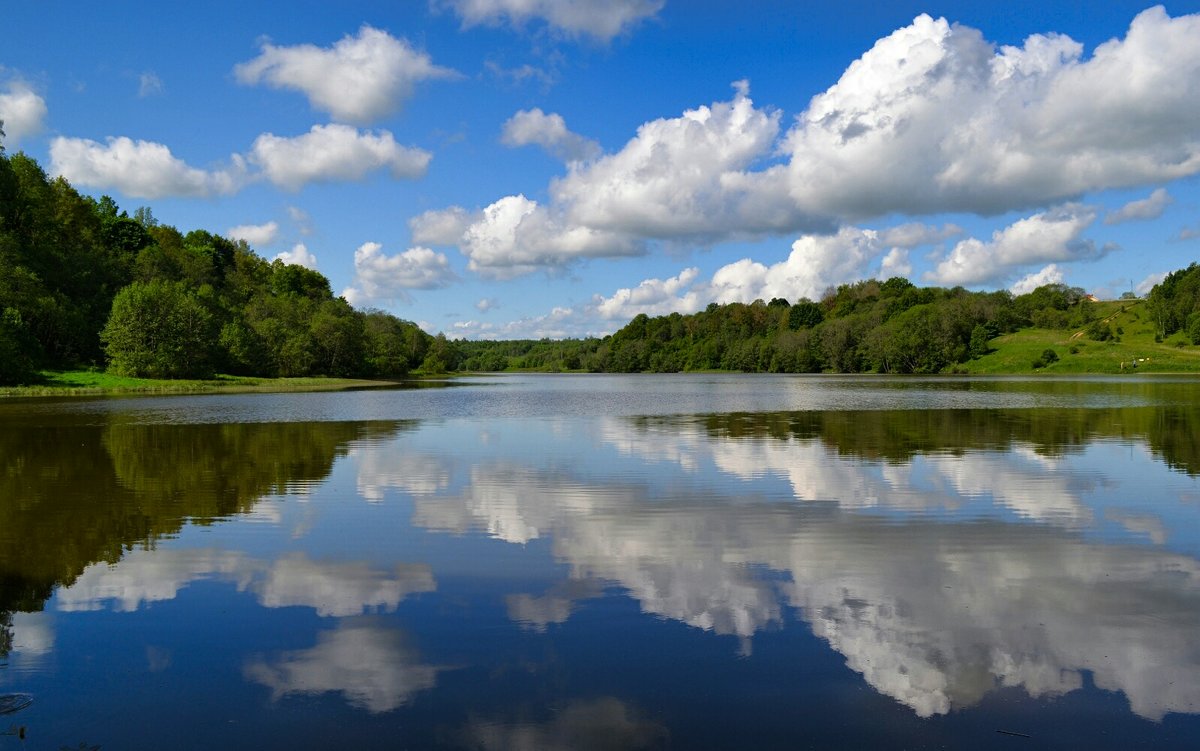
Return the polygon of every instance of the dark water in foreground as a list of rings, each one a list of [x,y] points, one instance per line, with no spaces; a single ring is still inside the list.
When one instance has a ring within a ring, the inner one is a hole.
[[[454,389],[0,403],[0,656],[0,695],[29,695],[33,704],[0,716],[0,749],[431,748],[501,749],[1036,748],[1198,748],[1200,739],[1200,381],[1116,379],[1070,381],[691,376],[642,377],[543,376],[488,379]]]

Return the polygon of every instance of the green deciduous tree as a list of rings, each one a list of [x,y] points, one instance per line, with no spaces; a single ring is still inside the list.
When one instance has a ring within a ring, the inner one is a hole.
[[[121,290],[114,299],[111,314],[101,334],[110,362],[110,370],[120,375],[143,377],[172,378],[206,377],[212,374],[212,349],[217,337],[212,315],[193,292],[180,282],[153,281],[133,283]]]

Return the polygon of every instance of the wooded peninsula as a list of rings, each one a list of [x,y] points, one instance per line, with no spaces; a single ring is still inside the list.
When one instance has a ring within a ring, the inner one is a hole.
[[[1200,265],[1171,272],[1141,300],[1130,291],[1116,301],[1097,301],[1078,288],[1053,283],[1022,294],[917,286],[905,278],[860,281],[828,289],[817,301],[807,299],[715,304],[693,314],[639,315],[610,337],[565,340],[453,341],[381,310],[357,310],[333,292],[326,276],[302,266],[264,259],[246,244],[199,228],[185,233],[157,221],[149,207],[138,207],[131,216],[106,195],[97,200],[79,193],[63,178],[50,178],[34,158],[0,151],[0,386],[48,383],[56,371],[80,370],[154,379],[208,379],[220,374],[233,377],[394,379],[416,374],[518,370],[612,372],[727,371],[789,373],[984,373],[1164,371],[1200,371]]]

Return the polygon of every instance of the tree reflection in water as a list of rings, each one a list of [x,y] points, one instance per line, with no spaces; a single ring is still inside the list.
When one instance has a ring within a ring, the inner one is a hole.
[[[11,613],[39,611],[57,586],[70,586],[91,563],[116,563],[136,547],[152,551],[158,541],[176,535],[185,523],[208,524],[252,509],[263,496],[292,492],[321,481],[353,442],[380,440],[415,427],[410,421],[237,424],[140,424],[109,417],[97,422],[95,416],[67,414],[48,426],[15,421],[0,432],[0,591],[0,655],[11,649]]]

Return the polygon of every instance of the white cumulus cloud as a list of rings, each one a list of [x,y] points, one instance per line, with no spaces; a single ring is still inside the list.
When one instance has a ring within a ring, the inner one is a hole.
[[[485,208],[479,218],[465,230],[459,247],[468,258],[470,270],[495,278],[509,278],[548,267],[560,266],[582,258],[638,255],[645,251],[643,245],[622,234],[571,224],[522,194],[503,198]]]
[[[591,160],[599,156],[602,150],[597,142],[570,131],[566,126],[564,118],[556,113],[545,114],[539,107],[531,110],[521,110],[514,114],[502,127],[501,143],[511,147],[534,145],[540,146],[553,156],[566,162],[574,162]]]
[[[790,154],[789,179],[793,199],[806,210],[848,217],[876,216],[891,212],[926,213],[953,211],[995,213],[1069,199],[1089,191],[1177,179],[1200,171],[1200,14],[1171,19],[1160,5],[1137,15],[1124,39],[1105,42],[1087,59],[1080,44],[1061,34],[1032,35],[1020,47],[992,45],[978,30],[924,15],[883,39],[848,68],[836,85],[816,97],[787,137],[785,149]]]
[[[366,242],[355,251],[355,276],[351,287],[342,293],[351,304],[360,305],[373,301],[390,300],[409,301],[408,290],[417,289],[428,290],[447,286],[457,279],[445,255],[424,247],[414,247],[395,255],[389,256],[383,253],[383,246],[375,242]]]
[[[287,47],[264,44],[258,57],[234,67],[234,74],[241,84],[265,83],[275,88],[298,90],[306,95],[314,108],[327,112],[338,120],[358,124],[368,124],[395,112],[412,93],[415,85],[424,80],[457,77],[455,71],[435,65],[428,54],[416,50],[405,40],[396,38],[383,31],[364,24],[356,36],[347,35],[328,49],[306,44]]]
[[[969,285],[996,281],[1007,277],[1015,268],[1036,263],[1059,262],[1095,258],[1106,252],[1106,248],[1097,249],[1094,243],[1080,236],[1096,219],[1096,209],[1078,204],[1069,204],[1044,212],[1040,212],[994,232],[989,243],[972,238],[960,241],[945,258],[940,261],[934,270],[926,274],[927,280],[944,285]]]
[[[293,264],[302,266],[312,270],[317,270],[317,260],[314,254],[308,250],[305,244],[301,243],[297,243],[290,250],[279,253],[271,260],[279,260],[286,264]]]
[[[444,209],[426,211],[410,219],[409,224],[413,242],[420,244],[439,245],[452,245],[458,243],[466,229],[477,219],[460,206],[454,206]]]
[[[1055,264],[1049,264],[1040,270],[1029,274],[1021,278],[1010,287],[1010,291],[1015,295],[1025,294],[1045,285],[1062,283],[1064,279],[1063,271]]]
[[[1111,225],[1131,221],[1140,221],[1156,219],[1161,216],[1166,208],[1173,200],[1164,188],[1158,188],[1146,198],[1129,202],[1119,209],[1108,214],[1103,221],[1107,225]]]
[[[382,130],[375,134],[360,131],[354,127],[338,124],[314,125],[305,135],[288,138],[265,133],[257,137],[251,149],[250,160],[259,167],[271,182],[287,190],[296,191],[308,183],[344,180],[360,180],[372,171],[386,168],[397,179],[414,178],[424,175],[432,156],[428,151],[399,145],[389,131]]]
[[[273,220],[263,224],[255,225],[250,224],[231,227],[226,232],[226,236],[234,240],[241,240],[253,247],[271,246],[278,238],[279,232],[279,224]]]
[[[898,276],[907,277],[912,273],[912,267],[909,258],[908,250],[902,247],[893,247],[882,259],[880,265],[880,277],[885,279]]]
[[[815,300],[830,286],[866,278],[872,265],[888,248],[883,244],[877,231],[846,226],[833,235],[804,235],[793,242],[791,253],[784,261],[768,266],[747,258],[725,266],[718,270],[712,277],[713,299],[718,302],[751,302],[756,299],[770,300],[777,297],[795,301],[803,297]]]
[[[24,139],[41,132],[44,128],[44,122],[48,112],[45,100],[24,83],[18,80],[8,82],[0,92],[0,119],[3,123],[4,137],[2,143],[9,148],[16,146]]]
[[[573,164],[565,177],[551,184],[551,195],[573,225],[659,238],[725,239],[741,235],[790,230],[806,225],[790,204],[785,186],[771,176],[747,171],[757,160],[769,155],[779,130],[779,113],[755,109],[746,82],[737,82],[735,98],[684,112],[680,117],[655,120],[639,127],[637,135],[618,152],[585,165]]]
[[[618,289],[611,297],[596,296],[593,301],[594,309],[602,319],[624,322],[639,314],[653,316],[666,315],[673,312],[690,313],[697,311],[709,302],[693,286],[700,272],[696,267],[683,269],[677,276],[666,279],[646,279],[635,287]]]
[[[604,43],[629,30],[647,18],[653,17],[665,5],[665,0],[443,0],[439,3],[435,0],[434,4],[449,7],[462,19],[463,26],[510,24],[518,28],[534,20],[543,22],[558,33],[573,37],[588,36]]]
[[[212,170],[196,169],[175,156],[165,144],[122,137],[109,137],[105,145],[89,139],[60,137],[53,138],[50,147],[51,171],[77,185],[97,189],[115,189],[130,197],[153,199],[171,197],[201,197],[235,193],[248,180],[244,158],[234,155],[228,166]]]

